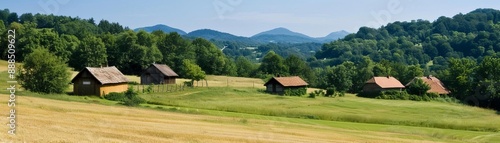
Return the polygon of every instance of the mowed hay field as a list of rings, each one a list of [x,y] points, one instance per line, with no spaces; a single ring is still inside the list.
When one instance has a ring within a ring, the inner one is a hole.
[[[412,127],[326,121],[246,115],[233,113],[223,113],[219,116],[170,112],[148,109],[102,105],[97,104],[54,100],[34,97],[19,96],[17,104],[17,134],[13,136],[6,133],[9,127],[1,125],[0,142],[128,142],[253,142],[371,142],[375,143],[396,142],[492,142],[498,139],[498,133],[480,132]],[[7,106],[0,106],[0,110],[5,112],[0,115],[7,117]],[[4,123],[8,122],[6,118],[0,118],[0,122]],[[1,94],[0,98],[4,99],[8,98],[6,94]],[[228,117],[223,114],[232,114],[239,117]],[[202,113],[211,111],[199,111]],[[5,100],[1,103],[6,105]]]

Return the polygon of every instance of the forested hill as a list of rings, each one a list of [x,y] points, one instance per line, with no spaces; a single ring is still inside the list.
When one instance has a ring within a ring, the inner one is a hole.
[[[316,53],[316,58],[320,59],[327,58],[331,65],[339,64],[343,61],[359,61],[362,56],[368,56],[377,63],[383,59],[395,62],[400,62],[413,65],[416,64],[425,64],[434,59],[434,64],[442,64],[448,58],[454,58],[471,57],[475,59],[481,59],[486,56],[500,57],[500,11],[492,9],[478,9],[466,14],[458,14],[452,17],[440,17],[436,20],[432,22],[424,20],[415,20],[408,22],[398,22],[390,23],[377,29],[365,27],[361,27],[358,32],[347,36],[343,39],[326,44],[322,46],[321,50]]]

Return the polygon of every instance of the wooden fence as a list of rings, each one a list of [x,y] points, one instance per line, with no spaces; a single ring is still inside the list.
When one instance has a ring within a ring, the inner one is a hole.
[[[139,92],[140,93],[153,93],[166,92],[170,92],[183,91],[187,88],[191,88],[183,84],[155,84],[157,85],[151,84],[153,85],[131,85],[135,91]]]

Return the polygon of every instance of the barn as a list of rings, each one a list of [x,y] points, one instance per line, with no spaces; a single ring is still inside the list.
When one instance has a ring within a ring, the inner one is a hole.
[[[363,92],[377,92],[391,90],[398,90],[400,91],[406,87],[400,82],[400,81],[395,78],[391,76],[388,76],[384,77],[374,77],[369,80],[366,82],[365,83],[363,87]]]
[[[407,87],[413,83],[415,79],[416,79],[420,78],[422,81],[430,86],[430,89],[426,92],[431,93],[436,93],[442,95],[446,95],[450,94],[450,92],[439,79],[431,75],[424,77],[415,77],[413,80],[406,84],[406,88]]]
[[[307,87],[308,83],[304,81],[304,80],[297,76],[293,76],[291,77],[274,77],[264,84],[265,87],[266,85],[266,91],[272,93],[283,94],[285,90],[290,89],[295,89]]]
[[[116,67],[112,66],[113,67],[103,67],[99,68],[91,67],[87,67],[81,71],[73,78],[71,82],[72,82],[74,87],[73,92],[76,95],[94,95],[103,96],[111,92],[122,92],[128,90],[128,80]]]
[[[141,84],[148,84],[146,85],[153,84],[176,84],[176,79],[178,76],[170,67],[164,64],[151,64],[141,75]]]

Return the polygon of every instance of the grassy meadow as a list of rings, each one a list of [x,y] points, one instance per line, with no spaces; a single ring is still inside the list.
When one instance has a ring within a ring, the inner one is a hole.
[[[362,98],[349,94],[344,97],[331,98],[325,97],[308,98],[304,97],[287,97],[263,93],[263,81],[259,79],[218,76],[207,76],[208,87],[201,87],[187,89],[183,91],[140,94],[149,104],[142,104],[138,107],[128,107],[94,96],[71,96],[64,94],[54,94],[46,95],[17,90],[17,136],[7,135],[8,126],[1,126],[0,142],[163,142],[368,142],[372,143],[399,142],[464,142],[491,143],[500,141],[500,115],[496,111],[466,106],[457,103],[381,100]],[[0,102],[5,106],[0,106],[1,116],[8,117],[7,90],[0,90]],[[7,87],[7,72],[0,68],[0,87]],[[138,76],[126,76],[133,81],[140,81]],[[7,123],[7,118],[0,118],[0,122]],[[178,83],[188,80],[179,78]],[[7,65],[2,61],[0,66]]]

